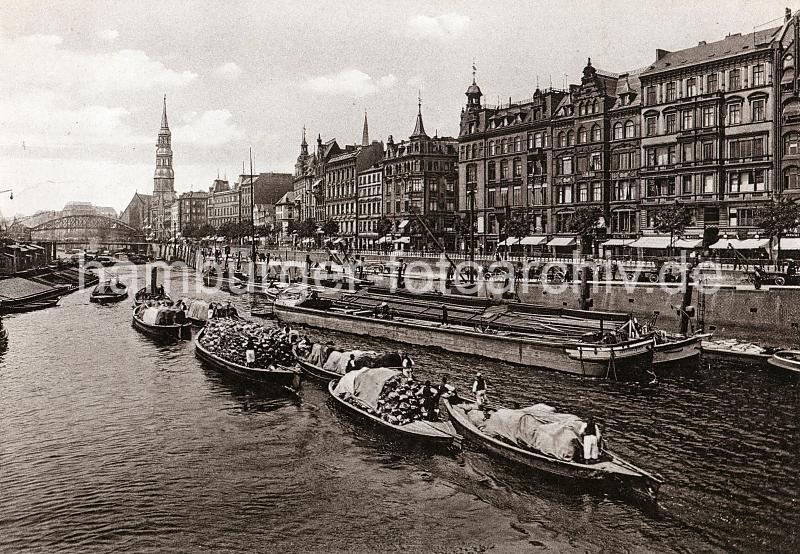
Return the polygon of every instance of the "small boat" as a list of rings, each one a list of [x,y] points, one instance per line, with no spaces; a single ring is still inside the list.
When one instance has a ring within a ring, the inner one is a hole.
[[[563,460],[532,450],[522,448],[483,433],[469,418],[464,410],[465,400],[457,397],[443,400],[451,422],[458,433],[483,450],[510,461],[554,475],[584,481],[606,481],[631,487],[636,492],[642,492],[651,499],[655,499],[659,488],[662,483],[662,479],[639,468],[607,450],[601,450],[601,461],[593,464]]]
[[[196,357],[218,371],[256,383],[285,389],[291,392],[295,392],[299,389],[301,381],[301,373],[295,369],[281,366],[266,368],[250,367],[227,360],[213,353],[203,346],[201,342],[206,329],[202,329],[198,334],[194,342]]]
[[[780,350],[776,352],[767,360],[770,365],[775,367],[791,371],[796,373],[800,373],[800,350]]]
[[[151,301],[151,300],[158,303],[172,304],[172,298],[165,292],[159,292],[151,293],[146,286],[137,291],[134,298],[134,305],[139,306],[146,302]]]
[[[101,304],[118,302],[124,299],[128,296],[128,291],[127,286],[117,280],[108,280],[95,287],[90,296],[90,301]]]
[[[104,255],[100,255],[94,260],[99,263],[104,267],[110,267],[116,264],[118,260],[112,256]]]
[[[61,297],[40,298],[23,301],[0,301],[0,313],[19,313],[39,310],[53,307],[57,305]]]
[[[461,440],[451,422],[433,422],[416,420],[404,425],[398,425],[390,423],[364,409],[350,403],[341,398],[334,392],[339,379],[330,381],[328,385],[329,393],[338,408],[344,412],[358,419],[372,423],[382,431],[397,438],[409,440],[416,444],[422,443],[432,446],[450,446],[457,439]]]
[[[4,345],[7,344],[9,335],[8,329],[6,327],[2,327],[1,329],[0,327],[0,344]]]
[[[338,379],[343,375],[336,371],[325,369],[321,366],[310,362],[307,358],[298,352],[297,343],[292,347],[292,352],[298,364],[305,374],[317,380],[327,382]],[[399,364],[395,365],[391,363],[388,365],[382,364],[373,367],[387,367],[390,369],[402,370]],[[397,355],[398,360],[399,362],[399,355]]]
[[[760,363],[766,363],[770,358],[778,349],[773,347],[766,347],[755,344],[734,339],[724,339],[710,340],[706,339],[701,342],[701,353],[705,356],[735,360],[745,360],[754,361]]]
[[[163,305],[154,307],[140,306],[134,309],[132,320],[133,327],[143,333],[160,340],[186,340],[191,339],[191,331],[192,327],[190,322],[180,323],[174,323],[174,316],[176,312]]]

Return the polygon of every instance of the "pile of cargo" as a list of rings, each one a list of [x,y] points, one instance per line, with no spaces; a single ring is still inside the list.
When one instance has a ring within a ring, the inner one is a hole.
[[[428,414],[423,395],[424,387],[421,383],[405,377],[398,371],[385,368],[366,368],[351,372],[341,379],[335,391],[344,400],[394,425],[405,425],[413,421],[425,419]]]
[[[326,370],[344,374],[349,360],[352,354],[356,370],[368,367],[400,367],[402,362],[400,354],[395,352],[381,353],[370,351],[353,350],[349,351],[341,351],[324,344],[313,344],[309,352],[305,356],[305,361]]]
[[[207,323],[200,341],[201,345],[212,353],[228,361],[242,365],[246,365],[246,350],[248,339],[252,339],[255,348],[255,367],[264,368],[277,365],[286,366],[292,365],[294,360],[290,344],[278,329],[268,329],[257,324],[242,320],[220,319],[212,319]]]

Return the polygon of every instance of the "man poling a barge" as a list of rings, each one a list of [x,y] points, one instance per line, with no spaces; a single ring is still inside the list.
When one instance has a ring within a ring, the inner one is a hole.
[[[599,451],[600,431],[595,422],[592,416],[589,415],[582,433],[583,441],[583,455],[585,463],[597,463],[599,456]]]
[[[480,371],[476,375],[475,381],[473,383],[472,390],[475,395],[476,399],[476,403],[479,407],[483,407],[486,402],[486,382]]]

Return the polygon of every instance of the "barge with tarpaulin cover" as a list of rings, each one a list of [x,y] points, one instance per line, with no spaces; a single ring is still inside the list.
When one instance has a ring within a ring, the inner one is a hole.
[[[180,311],[164,305],[154,306],[141,305],[134,308],[132,324],[137,330],[153,338],[160,340],[186,340],[191,339],[192,327],[190,322],[178,320]]]
[[[302,297],[303,291],[287,292],[285,301],[284,294],[276,300],[273,308],[277,320],[286,323],[364,335],[428,347],[438,347],[448,351],[490,358],[525,366],[549,369],[589,377],[643,377],[651,370],[653,337],[624,340],[613,333],[628,316],[621,314],[540,308],[528,305],[516,311],[509,304],[482,309],[474,306],[447,305],[447,323],[442,322],[442,304],[399,298],[390,304],[380,296],[378,304],[366,294],[339,294],[323,298]],[[588,340],[584,336],[603,330],[601,340]]]
[[[298,364],[306,375],[320,381],[328,382],[342,377],[346,372],[346,365],[352,354],[355,369],[361,369],[367,367],[383,367],[393,369],[400,369],[402,362],[400,354],[393,352],[380,354],[370,351],[341,351],[316,342],[308,351],[303,351],[296,343],[293,348],[293,353]]]
[[[469,442],[489,453],[505,459],[546,473],[576,481],[599,481],[631,489],[635,493],[654,500],[663,479],[628,462],[612,452],[599,446],[598,460],[585,460],[582,455],[580,437],[585,422],[570,414],[557,413],[554,408],[543,404],[521,409],[503,409],[488,411],[479,408],[473,403],[454,398],[444,400],[445,407],[456,430]]]

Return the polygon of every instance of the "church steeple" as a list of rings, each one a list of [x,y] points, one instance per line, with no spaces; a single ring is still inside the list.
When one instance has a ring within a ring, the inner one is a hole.
[[[362,146],[369,146],[369,133],[368,128],[367,113],[365,109],[363,128],[362,137]]]
[[[476,83],[476,71],[477,71],[474,59],[473,58],[472,73],[473,78],[472,83],[468,88],[465,94],[467,97],[467,109],[469,112],[480,110],[482,93],[479,86]]]
[[[421,93],[418,96],[418,112],[415,125],[414,131],[410,137],[411,139],[425,137],[427,138],[427,135],[425,131],[422,117],[421,112]]]
[[[163,109],[161,125],[161,129],[164,129],[169,130],[167,116],[166,99],[166,95],[165,93],[163,100]]]
[[[301,155],[306,156],[308,155],[308,144],[306,138],[306,128],[307,127],[303,126],[302,140],[301,145]]]
[[[169,129],[166,108],[166,94],[164,98],[161,126],[158,134],[156,156],[156,166],[154,176],[154,196],[174,195],[174,174],[172,165],[173,161],[173,153],[171,147],[171,133]]]

